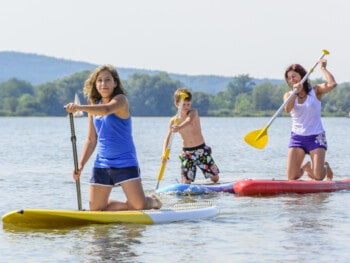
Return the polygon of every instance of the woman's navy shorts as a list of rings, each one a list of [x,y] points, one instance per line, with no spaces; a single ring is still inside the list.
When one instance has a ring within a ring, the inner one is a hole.
[[[140,178],[140,171],[139,167],[133,166],[132,167],[116,168],[93,168],[92,176],[90,180],[90,184],[96,185],[100,185],[111,186],[119,185],[124,182],[137,179]]]

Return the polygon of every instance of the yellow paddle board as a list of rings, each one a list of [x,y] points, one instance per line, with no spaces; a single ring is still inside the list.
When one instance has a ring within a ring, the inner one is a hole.
[[[194,220],[205,218],[214,217],[219,214],[219,209],[208,202],[197,202],[193,203],[186,203],[176,204],[169,207],[156,210],[119,211],[112,212],[102,211],[89,211],[67,210],[26,209],[13,211],[6,214],[2,217],[3,225],[5,227],[11,226],[31,228],[58,228],[71,227],[92,224],[124,223],[147,224],[158,224],[175,222],[179,221]]]

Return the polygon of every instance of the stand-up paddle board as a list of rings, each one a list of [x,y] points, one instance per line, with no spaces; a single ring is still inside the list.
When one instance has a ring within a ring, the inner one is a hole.
[[[301,180],[256,180],[252,179],[240,180],[236,181],[234,185],[234,192],[239,195],[270,195],[288,193],[293,193],[304,194],[309,193],[330,192],[342,190],[350,189],[350,178],[348,179],[339,180],[331,181],[323,181]]]
[[[165,193],[181,195],[192,195],[209,194],[215,192],[224,192],[233,193],[234,191],[234,185],[233,181],[228,183],[204,184],[197,183],[189,184],[176,184],[161,188],[156,191],[156,193]]]
[[[156,210],[119,211],[112,212],[102,211],[60,210],[30,209],[26,209],[9,212],[2,217],[4,227],[10,225],[18,227],[35,228],[49,228],[47,229],[70,227],[91,224],[125,223],[146,224],[158,224],[175,222],[180,221],[190,221],[205,218],[214,217],[219,214],[219,209],[210,202],[195,202],[193,203],[180,203],[169,207]]]

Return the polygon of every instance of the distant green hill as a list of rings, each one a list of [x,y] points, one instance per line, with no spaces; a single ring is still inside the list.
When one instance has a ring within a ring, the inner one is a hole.
[[[24,80],[34,85],[45,83],[86,70],[91,70],[98,66],[97,65],[89,63],[56,58],[42,55],[18,52],[10,51],[0,51],[0,83],[8,80],[11,78],[16,78],[20,80]],[[234,77],[227,77],[211,75],[199,75],[195,76],[167,73],[171,78],[179,80],[187,87],[195,91],[201,91],[215,94],[215,93],[226,90],[229,82],[233,81]],[[118,71],[122,79],[126,80],[130,74],[139,73],[151,75],[159,74],[160,71],[141,69],[129,68],[122,68],[118,67]],[[278,84],[282,82],[282,80],[258,79],[253,79],[256,84],[269,81],[274,84]]]

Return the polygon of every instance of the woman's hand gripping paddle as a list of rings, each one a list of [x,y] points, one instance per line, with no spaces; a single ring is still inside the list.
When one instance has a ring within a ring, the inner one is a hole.
[[[172,132],[169,139],[164,155],[162,159],[164,160],[162,163],[158,176],[158,181],[156,186],[156,190],[158,189],[159,185],[160,182],[163,176],[169,156],[174,135],[174,133]],[[179,117],[180,117],[184,102],[187,97],[187,94],[183,93],[181,93],[181,100],[178,109],[177,113],[174,120],[174,124],[177,124],[178,122]]]
[[[297,92],[297,89],[294,89],[293,91],[280,107],[267,124],[263,129],[255,130],[251,132],[248,133],[244,138],[245,142],[254,147],[260,149],[264,148],[266,146],[268,139],[267,131],[269,127],[275,119],[281,112],[284,108],[284,107],[291,99]],[[322,55],[315,64],[308,72],[303,78],[300,83],[303,84],[309,76],[314,70],[317,65],[319,60],[321,60],[324,56],[329,54],[330,53],[326,50],[322,50]]]
[[[78,160],[77,155],[76,138],[74,124],[74,120],[73,113],[69,113],[70,124],[71,130],[71,139],[73,150],[74,168],[75,172],[78,172]],[[81,192],[80,189],[80,181],[79,177],[76,181],[76,185],[78,204],[78,209],[81,210],[82,210]]]

